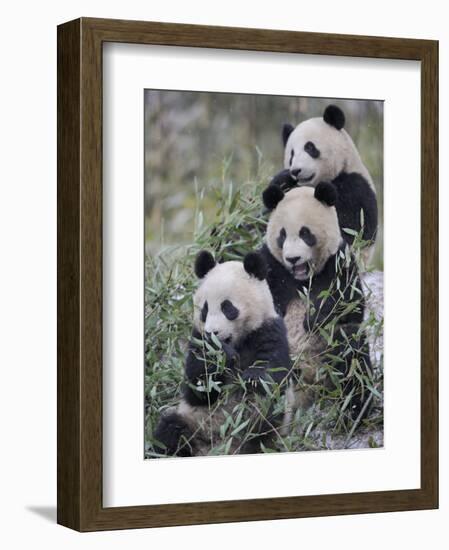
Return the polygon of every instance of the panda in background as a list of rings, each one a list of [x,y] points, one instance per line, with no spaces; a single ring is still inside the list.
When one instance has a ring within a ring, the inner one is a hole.
[[[254,403],[267,398],[264,387],[274,382],[280,386],[290,373],[291,365],[286,330],[283,320],[276,312],[266,278],[266,265],[261,255],[254,253],[247,254],[243,262],[231,261],[217,264],[209,252],[203,251],[196,257],[195,272],[201,282],[194,296],[194,326],[185,366],[185,382],[182,399],[177,407],[173,407],[164,412],[154,433],[155,440],[162,444],[155,450],[160,454],[183,456],[207,455],[220,438],[220,427],[224,425],[228,416],[243,403],[247,403],[241,422],[246,422],[246,428],[238,431],[227,453],[261,452],[260,441],[267,441],[275,423],[279,425],[282,418],[278,419],[270,411],[263,420]]]
[[[376,236],[378,221],[377,200],[374,186],[370,174],[361,159],[357,149],[348,133],[344,130],[345,116],[341,109],[334,105],[329,105],[324,112],[323,117],[312,118],[302,122],[295,128],[290,124],[283,124],[282,137],[285,150],[284,155],[284,169],[273,178],[271,184],[279,186],[283,191],[300,186],[315,186],[321,182],[331,182],[336,186],[338,193],[336,207],[342,235],[350,245],[354,241],[354,235],[342,231],[346,228],[358,233],[362,230],[361,210],[363,213],[363,241],[369,242],[366,258],[370,256]]]
[[[285,194],[278,185],[267,187],[263,195],[264,204],[270,211],[264,246],[261,252],[268,265],[267,279],[277,311],[284,318],[291,353],[297,356],[293,367],[294,377],[298,382],[297,386],[291,385],[288,395],[289,407],[286,423],[298,408],[306,408],[311,405],[315,395],[310,389],[321,376],[323,371],[330,371],[322,366],[332,367],[335,384],[335,371],[347,395],[352,392],[349,410],[352,418],[356,418],[362,411],[366,394],[358,385],[352,371],[357,363],[358,373],[363,376],[371,371],[369,348],[362,325],[365,305],[357,264],[348,245],[342,238],[335,206],[338,200],[338,191],[334,184],[321,182],[315,188],[307,187],[294,188]]]

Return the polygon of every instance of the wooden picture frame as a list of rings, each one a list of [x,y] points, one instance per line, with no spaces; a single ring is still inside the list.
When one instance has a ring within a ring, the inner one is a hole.
[[[82,18],[58,26],[58,386],[58,523],[80,531],[151,527],[396,511],[438,508],[438,185],[438,45],[436,41],[202,26],[146,22]],[[102,58],[103,42],[168,45],[210,48],[410,60],[421,61],[421,211],[422,221],[421,252],[421,489],[209,502],[104,508],[102,501]]]

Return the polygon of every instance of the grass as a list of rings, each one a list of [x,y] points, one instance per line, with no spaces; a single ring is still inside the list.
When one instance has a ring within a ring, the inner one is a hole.
[[[162,246],[159,251],[148,256],[146,260],[145,295],[145,458],[155,457],[153,433],[162,412],[169,407],[178,404],[181,394],[187,343],[192,329],[193,310],[192,297],[197,285],[193,270],[194,259],[201,249],[211,250],[220,261],[239,259],[247,252],[258,249],[262,243],[266,222],[262,215],[261,193],[269,180],[269,173],[260,162],[255,179],[236,185],[227,179],[228,162],[224,162],[221,181],[204,187],[197,192],[194,229],[190,245]],[[345,410],[348,404],[343,389],[346,382],[320,357],[314,357],[320,364],[320,373],[326,371],[335,383],[335,388],[329,389],[318,380],[314,384],[316,392],[314,405],[305,412],[296,412],[287,435],[282,435],[275,426],[270,427],[275,437],[269,446],[262,446],[262,452],[313,450],[353,446],[363,432],[363,446],[378,446],[383,424],[382,407],[382,359],[380,355],[374,371],[364,376],[355,364],[352,375],[357,378],[363,391],[369,392],[373,406],[367,419],[362,422],[349,420]],[[211,455],[237,453],[242,446],[260,432],[261,419],[267,420],[284,410],[285,402],[284,389],[271,382],[266,383],[265,395],[251,400],[239,398],[245,387],[238,383],[221,389],[221,398],[210,410],[211,416],[223,409],[223,403],[227,403],[218,435],[211,435]],[[366,320],[366,327],[376,339],[382,335],[382,321],[371,315]],[[202,206],[207,198],[208,205],[212,199],[216,205],[215,214],[206,221]],[[319,327],[323,334],[331,342],[332,325]],[[292,358],[297,365],[305,359],[300,355]]]

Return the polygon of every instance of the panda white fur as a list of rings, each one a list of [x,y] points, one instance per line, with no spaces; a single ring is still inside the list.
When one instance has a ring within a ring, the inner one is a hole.
[[[363,399],[355,385],[355,377],[349,376],[355,360],[364,374],[370,370],[369,350],[365,334],[361,328],[364,312],[364,299],[357,265],[352,255],[348,244],[342,238],[335,206],[338,196],[336,188],[332,183],[319,183],[316,188],[306,187],[295,188],[285,194],[277,185],[271,185],[263,194],[265,206],[271,211],[262,253],[268,265],[267,279],[276,308],[285,321],[291,353],[298,357],[293,368],[298,384],[289,392],[290,414],[298,407],[308,407],[313,397],[310,387],[322,377],[323,365],[330,366],[338,372],[346,392],[352,392],[351,415],[359,414],[363,405]],[[328,342],[322,330],[333,336]]]
[[[283,126],[282,135],[284,147],[284,170],[274,177],[271,184],[280,186],[284,191],[297,186],[315,186],[321,182],[333,182],[338,192],[336,207],[340,227],[343,237],[351,245],[355,235],[344,232],[345,228],[359,233],[363,226],[363,239],[371,249],[376,237],[378,218],[376,193],[370,174],[365,166],[353,141],[344,128],[345,116],[341,109],[334,105],[329,105],[325,110],[323,116],[309,119],[302,122],[295,128],[288,123]],[[363,210],[363,221],[360,215]]]
[[[266,265],[261,255],[254,253],[247,254],[243,262],[231,261],[217,264],[209,252],[203,251],[198,255],[195,265],[195,272],[201,282],[194,296],[194,326],[185,366],[185,383],[181,402],[163,414],[155,431],[155,439],[161,444],[157,450],[161,454],[181,456],[206,455],[220,438],[219,432],[228,415],[244,400],[250,403],[255,396],[266,396],[261,382],[281,384],[289,375],[291,367],[286,331],[283,320],[276,312],[266,278]],[[229,453],[260,452],[260,442],[264,437],[255,437],[253,432],[249,441],[245,440],[245,429],[233,438]],[[261,433],[269,433],[271,428],[258,418],[258,429]],[[248,406],[244,413],[257,419],[257,411]],[[279,422],[273,416],[268,423]],[[227,392],[221,391],[224,387],[232,389]],[[204,354],[204,346],[210,351]],[[242,390],[241,380],[246,388]]]

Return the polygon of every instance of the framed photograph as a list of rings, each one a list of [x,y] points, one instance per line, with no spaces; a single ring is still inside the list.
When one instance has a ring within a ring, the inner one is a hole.
[[[80,531],[150,527],[438,508],[438,43],[433,41],[81,18],[58,26],[58,523]]]

